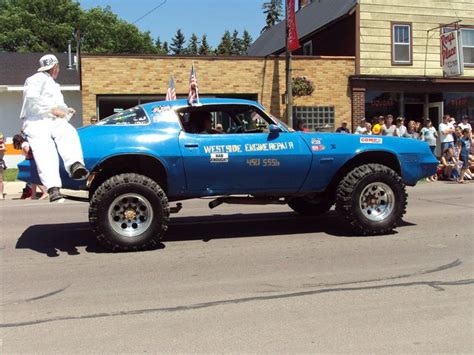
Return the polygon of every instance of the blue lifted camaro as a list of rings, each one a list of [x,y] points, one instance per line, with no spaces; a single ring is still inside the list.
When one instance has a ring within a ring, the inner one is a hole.
[[[202,99],[199,105],[189,106],[185,100],[155,102],[137,106],[104,119],[99,124],[78,129],[86,165],[91,173],[87,181],[78,182],[69,178],[63,168],[62,181],[65,188],[89,191],[89,221],[99,241],[114,251],[140,250],[152,248],[158,244],[166,230],[170,214],[179,210],[182,204],[170,208],[170,202],[203,197],[216,196],[209,204],[212,209],[223,203],[236,204],[287,204],[296,212],[303,215],[316,215],[324,213],[333,206],[355,233],[366,235],[385,233],[398,226],[406,210],[407,198],[405,185],[413,186],[421,179],[434,174],[438,163],[426,143],[416,140],[394,137],[320,133],[295,132],[270,114],[259,104],[253,101],[229,99]],[[34,161],[25,161],[19,164],[19,179],[38,182]]]

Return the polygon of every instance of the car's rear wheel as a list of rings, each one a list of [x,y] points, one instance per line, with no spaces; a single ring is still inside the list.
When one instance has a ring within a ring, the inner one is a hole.
[[[351,225],[352,230],[363,235],[367,235],[382,234],[390,231],[399,225],[406,211],[407,197],[404,184],[400,176],[393,170],[386,166],[378,164],[367,164],[355,168],[347,174],[339,184],[336,193],[336,210],[340,215],[344,219]]]
[[[149,178],[138,174],[129,173],[111,177],[98,187],[91,198],[89,212],[89,220],[99,242],[109,249],[115,251],[132,251],[152,249],[157,247],[166,229],[169,218],[169,204],[165,193],[156,182]]]

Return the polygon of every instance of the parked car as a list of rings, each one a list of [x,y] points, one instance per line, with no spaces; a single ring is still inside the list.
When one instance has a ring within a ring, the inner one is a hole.
[[[333,206],[354,233],[365,235],[387,233],[398,226],[406,210],[407,200],[405,185],[414,186],[418,180],[435,174],[438,163],[425,142],[401,138],[310,132],[295,132],[270,114],[259,104],[253,101],[230,99],[202,99],[200,105],[189,106],[185,100],[155,102],[137,106],[104,119],[96,125],[78,129],[86,165],[91,173],[87,181],[73,181],[62,171],[63,187],[70,189],[89,190],[89,219],[91,226],[99,241],[113,251],[143,250],[155,247],[159,243],[167,228],[170,214],[179,210],[182,204],[170,207],[170,203],[189,199],[216,196],[209,204],[212,209],[223,203],[252,204],[286,204],[301,215],[318,215],[326,212]],[[38,180],[33,160],[19,163],[19,179],[26,181]],[[212,130],[210,121],[223,127],[223,133]]]

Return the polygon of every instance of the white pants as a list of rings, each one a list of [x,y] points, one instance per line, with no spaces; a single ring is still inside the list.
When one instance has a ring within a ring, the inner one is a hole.
[[[60,175],[60,169],[58,152],[63,160],[66,170],[69,174],[71,165],[77,162],[84,164],[82,150],[79,138],[76,129],[64,119],[31,119],[25,118],[23,126],[23,131],[26,135],[34,156],[38,171],[39,176],[43,185],[48,189],[62,186]]]

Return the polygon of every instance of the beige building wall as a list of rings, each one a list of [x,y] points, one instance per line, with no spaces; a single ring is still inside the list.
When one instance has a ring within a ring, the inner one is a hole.
[[[360,74],[377,75],[408,75],[439,76],[443,75],[440,62],[440,29],[429,30],[443,24],[448,24],[458,20],[462,20],[461,25],[474,25],[474,0],[360,0]],[[391,62],[391,22],[411,22],[413,37],[413,64],[409,66],[393,66]],[[474,67],[464,69],[464,76],[474,77]]]
[[[285,63],[284,58],[270,57],[266,58],[220,57],[170,57],[148,56],[104,56],[84,55],[81,62],[83,111],[85,118],[96,114],[97,95],[107,95],[114,94],[165,95],[171,73],[174,77],[177,95],[183,97],[187,95],[191,64],[195,64],[200,93],[204,95],[221,94],[256,94],[259,100],[272,114],[285,120],[285,107],[283,97],[285,90]],[[336,127],[343,120],[351,121],[351,99],[349,77],[355,73],[354,57],[295,58],[293,62],[293,76],[305,76],[315,84],[315,90],[311,96],[294,98],[294,105],[321,106],[335,106]]]

